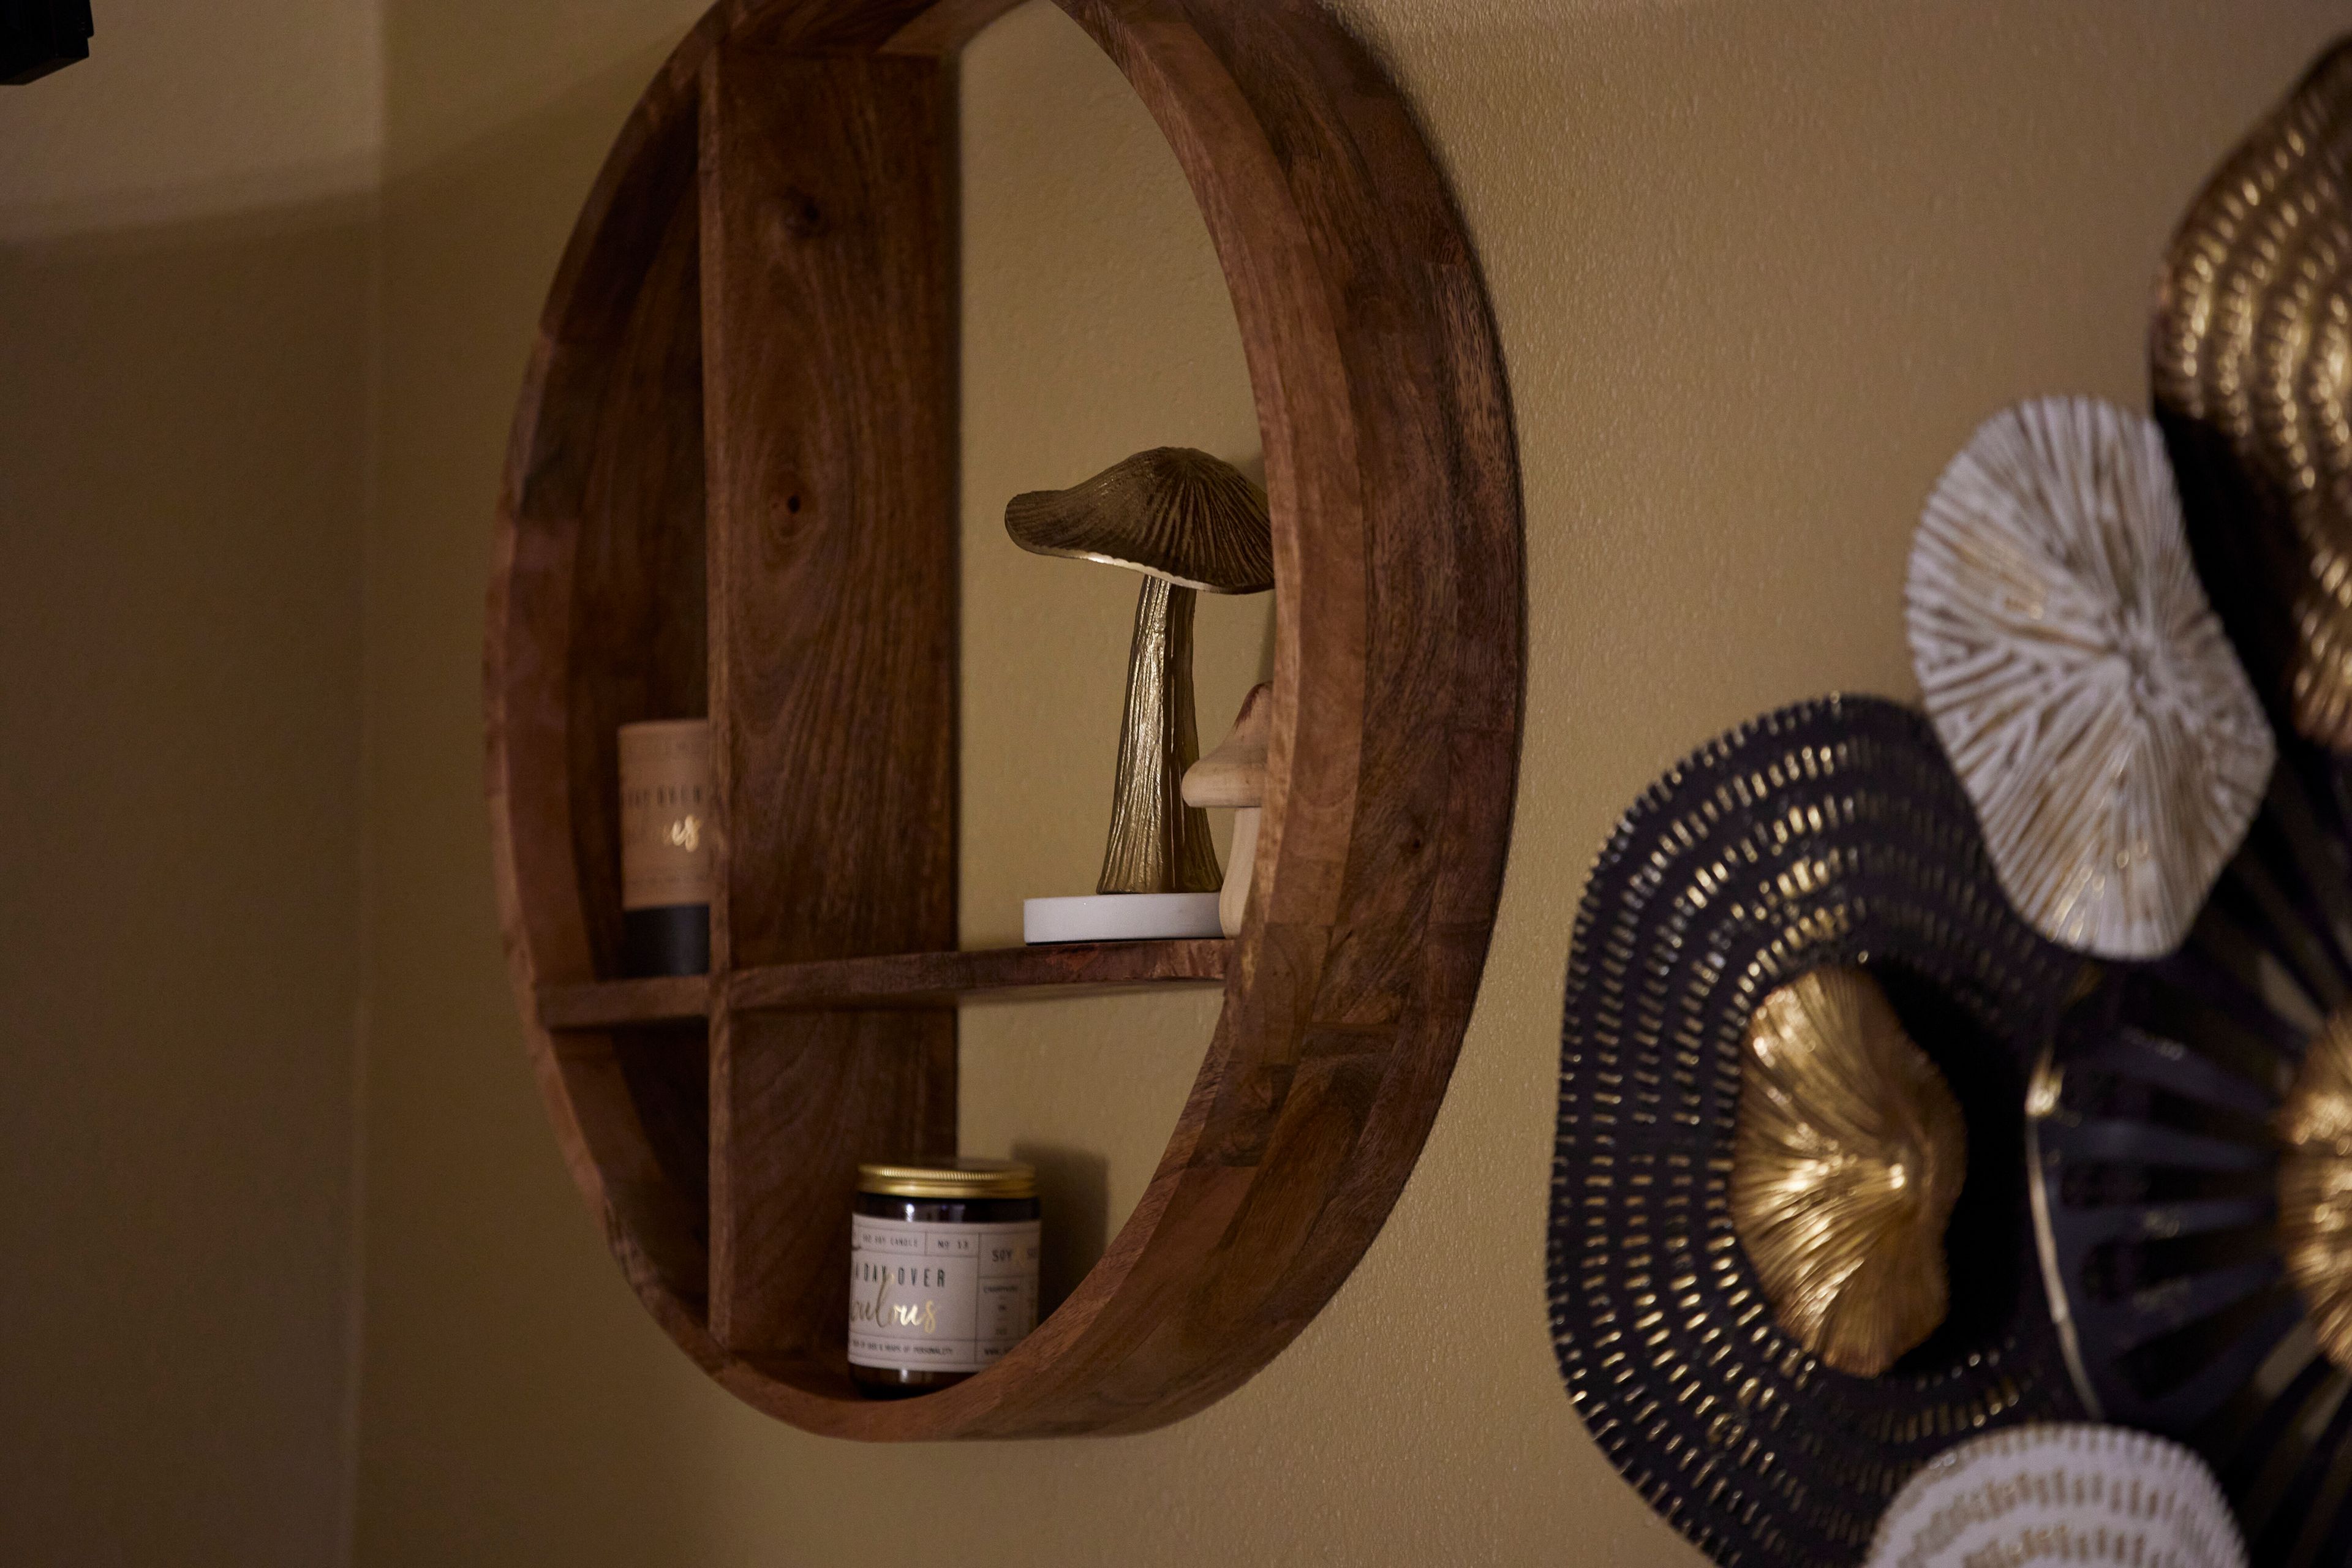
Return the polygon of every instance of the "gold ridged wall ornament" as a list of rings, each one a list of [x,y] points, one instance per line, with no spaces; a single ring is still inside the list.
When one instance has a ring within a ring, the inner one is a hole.
[[[1934,1065],[1907,1036],[1878,984],[1860,970],[1832,965],[1811,971],[1769,994],[1754,1014],[1745,1041],[1729,1193],[1734,1231],[1755,1268],[1781,1327],[1828,1366],[1856,1376],[1877,1377],[1942,1323],[1949,1302],[1943,1236],[1964,1180],[1967,1143],[1960,1107]]]
[[[1006,527],[1014,542],[1034,552],[1120,565],[1145,574],[1133,632],[1111,826],[1097,891],[1104,894],[1216,891],[1223,882],[1205,812],[1181,799],[1182,778],[1199,756],[1191,651],[1196,591],[1250,595],[1275,585],[1270,521],[1265,492],[1230,464],[1192,448],[1164,447],[1139,453],[1070,489],[1018,495],[1006,508]]]
[[[2302,1296],[2323,1353],[2338,1367],[2352,1372],[2352,1012],[2337,1012],[2311,1042],[2293,1086],[2277,1116],[2277,1130],[2285,1149],[2279,1169],[2279,1235],[2288,1273]]]
[[[1947,469],[1927,501],[1909,560],[1906,623],[1928,716],[1973,805],[1998,878],[2018,912],[2049,941],[2105,958],[2152,959],[2178,948],[2259,810],[2276,750],[2258,698],[2199,583],[2161,432],[2147,417],[2088,398],[2048,398],[2017,405],[1984,424]]]
[[[2189,461],[2212,470],[2210,501],[2195,508],[2200,560],[2245,574],[2250,598],[2231,629],[2279,688],[2297,731],[2337,752],[2352,751],[2352,48],[2337,47],[2235,152],[2198,198],[2178,233],[2159,280],[2150,347],[2155,396]]]

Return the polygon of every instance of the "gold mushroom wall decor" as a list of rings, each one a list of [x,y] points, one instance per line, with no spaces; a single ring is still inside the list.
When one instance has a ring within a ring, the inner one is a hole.
[[[2198,582],[2161,435],[2151,420],[2087,398],[2051,398],[2021,405],[1988,421],[1948,468],[1928,500],[1911,555],[1906,597],[1909,642],[1928,714],[1974,805],[2000,883],[2017,910],[2049,940],[2105,958],[2150,959],[2177,948],[2260,805],[2274,752],[2263,710]]]
[[[2287,100],[2238,146],[2197,198],[2176,234],[2159,284],[2150,342],[2154,397],[2189,497],[2190,534],[2200,571],[2233,637],[2294,731],[2339,753],[2352,751],[2352,46],[2339,46],[2318,62]]]
[[[2352,40],[2336,45],[2216,173],[2182,225],[2160,281],[2150,342],[2157,420],[2082,397],[2027,402],[1988,420],[1934,486],[1909,558],[1906,623],[1927,715],[1848,697],[1766,714],[1669,770],[1627,815],[1595,866],[1570,942],[1549,1258],[1553,1335],[1568,1391],[1601,1448],[1671,1522],[1724,1563],[1858,1563],[1911,1567],[2034,1558],[2208,1565],[2352,1563]],[[2013,1288],[2002,1266],[2021,1253],[2032,1282]]]
[[[1858,968],[1831,965],[1808,972],[1769,994],[1753,1016],[1745,1041],[1729,1192],[1732,1224],[1784,1329],[1827,1365],[1855,1376],[1876,1377],[1943,1322],[1949,1300],[1943,1235],[1966,1173],[1967,1137],[1959,1108],[1934,1065],[1907,1035],[1878,984]]]
[[[2082,1398],[2094,1415],[2187,1441],[2210,1463],[2236,1510],[2256,1563],[2352,1563],[2352,43],[2338,42],[2225,159],[2191,202],[2158,279],[2148,344],[2152,389],[2198,576],[2268,716],[2277,758],[2260,812],[2176,953],[2106,971],[2062,1019],[2026,1103],[2039,1248]]]
[[[2277,1226],[2287,1274],[2301,1295],[2323,1354],[2338,1368],[2352,1371],[2352,1012],[2338,1011],[2313,1038],[2276,1120],[2284,1153],[2279,1164]]]
[[[1131,645],[1111,826],[1096,897],[1030,899],[1024,912],[1030,942],[1218,935],[1220,870],[1205,814],[1183,800],[1183,777],[1199,757],[1192,664],[1195,593],[1254,594],[1275,585],[1271,528],[1265,492],[1231,465],[1195,448],[1160,447],[1139,453],[1066,490],[1024,493],[1007,505],[1006,528],[1013,542],[1032,552],[1120,565],[1143,574]]]

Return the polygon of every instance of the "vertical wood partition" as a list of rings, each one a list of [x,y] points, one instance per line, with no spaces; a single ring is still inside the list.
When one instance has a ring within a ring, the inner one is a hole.
[[[956,513],[954,132],[948,73],[933,58],[797,55],[752,26],[721,41],[702,68],[700,160],[714,743],[723,869],[714,910],[714,970],[949,948],[955,944]],[[755,1016],[722,1005],[711,1019],[712,1334],[728,1350],[750,1355],[819,1354],[846,1316],[847,1232],[836,1205],[806,1203],[808,1186],[851,1191],[861,1158],[954,1151],[956,1015],[944,1009]]]
[[[1121,68],[1168,137],[1200,204],[1232,289],[1264,435],[1277,578],[1268,788],[1249,910],[1234,942],[956,953],[957,372],[954,56],[1009,0],[722,0],[677,49],[626,124],[565,252],[523,390],[503,493],[486,652],[489,797],[509,960],[559,1142],[631,1280],[664,1328],[719,1381],[760,1408],[815,1432],[884,1440],[1139,1430],[1183,1416],[1245,1381],[1313,1319],[1370,1243],[1417,1160],[1464,1037],[1499,896],[1522,713],[1522,570],[1517,469],[1499,352],[1469,241],[1410,113],[1377,66],[1312,0],[1058,0]],[[956,996],[1219,980],[1225,1005],[1192,1094],[1142,1201],[1070,1299],[995,1366],[922,1399],[866,1404],[845,1377],[846,1226],[858,1160],[954,1148]],[[685,716],[708,699],[719,803],[709,984],[620,977],[613,728],[633,718]]]

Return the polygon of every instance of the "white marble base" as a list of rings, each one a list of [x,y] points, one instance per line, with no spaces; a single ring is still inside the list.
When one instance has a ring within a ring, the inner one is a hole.
[[[1024,940],[1028,944],[1221,937],[1218,892],[1160,894],[1113,894],[1024,900]]]

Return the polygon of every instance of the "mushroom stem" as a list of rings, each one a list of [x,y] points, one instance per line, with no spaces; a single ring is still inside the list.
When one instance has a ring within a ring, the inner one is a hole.
[[[1235,809],[1230,848],[1232,867],[1221,891],[1219,909],[1221,929],[1227,937],[1239,936],[1244,921],[1255,867],[1262,809],[1255,805]]]
[[[1264,682],[1248,692],[1230,732],[1219,746],[1190,769],[1184,779],[1184,800],[1194,806],[1234,808],[1229,866],[1219,906],[1222,929],[1226,936],[1237,936],[1245,919],[1265,798],[1272,708],[1272,686]]]
[[[1182,802],[1181,779],[1198,755],[1191,654],[1196,593],[1156,576],[1146,576],[1139,600],[1131,651],[1111,827],[1097,891],[1104,894],[1213,891],[1220,888],[1221,875],[1205,813]]]

